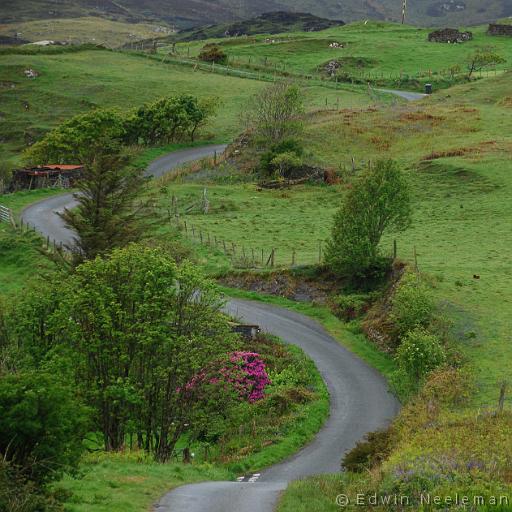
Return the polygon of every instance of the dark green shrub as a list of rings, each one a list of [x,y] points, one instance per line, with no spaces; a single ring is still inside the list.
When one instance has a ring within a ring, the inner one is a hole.
[[[0,376],[0,457],[17,469],[22,477],[37,484],[42,484],[60,477],[63,472],[74,468],[77,464],[83,449],[82,441],[87,430],[87,418],[86,411],[77,401],[71,388],[58,376],[34,371]]]
[[[219,64],[225,64],[227,61],[227,56],[223,50],[219,47],[215,45],[207,45],[202,48],[198,58],[202,61],[207,62]]]
[[[288,139],[279,143],[272,145],[269,150],[262,154],[260,161],[260,171],[263,176],[268,177],[273,175],[280,170],[279,159],[283,155],[288,155],[292,168],[300,167],[302,164],[302,160],[304,153],[303,145],[296,139]]]
[[[385,459],[391,452],[393,445],[390,429],[383,431],[379,431],[370,433],[349,452],[345,456],[342,462],[342,468],[347,471],[354,472],[361,472],[370,470]]]
[[[336,296],[333,300],[333,306],[335,315],[347,322],[355,319],[361,316],[367,311],[372,300],[372,296],[369,294],[351,294],[347,295],[342,295]]]

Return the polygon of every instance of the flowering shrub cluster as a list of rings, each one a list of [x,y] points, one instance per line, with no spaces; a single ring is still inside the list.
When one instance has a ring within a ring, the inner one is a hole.
[[[271,382],[266,371],[266,366],[258,353],[242,351],[238,351],[230,354],[227,361],[223,362],[221,367],[211,368],[201,371],[188,382],[185,388],[188,392],[197,391],[203,385],[208,384],[216,386],[226,386],[232,389],[239,398],[243,400],[247,400],[252,403],[264,398],[265,389]]]
[[[221,369],[221,373],[226,381],[230,383],[240,398],[246,399],[250,402],[254,402],[263,398],[266,386],[271,383],[266,371],[265,364],[257,353],[249,352],[233,352],[229,360],[231,364]]]

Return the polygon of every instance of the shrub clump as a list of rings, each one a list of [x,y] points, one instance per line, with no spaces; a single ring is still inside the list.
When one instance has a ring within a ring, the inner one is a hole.
[[[392,431],[390,429],[382,431],[378,431],[367,434],[364,440],[360,442],[349,452],[345,456],[342,462],[342,468],[347,471],[358,473],[370,470],[378,464],[382,463],[389,455],[394,445],[392,437]]]
[[[399,369],[403,371],[414,381],[420,383],[428,373],[442,365],[446,360],[446,356],[445,351],[439,339],[436,335],[430,333],[420,326],[406,334],[403,340],[397,351],[396,358]]]
[[[212,63],[221,64],[225,64],[227,61],[227,56],[225,52],[218,46],[214,45],[207,45],[202,48],[198,58],[202,61]]]
[[[398,336],[401,337],[410,331],[418,327],[427,327],[431,321],[435,310],[435,302],[432,294],[426,283],[421,278],[418,274],[411,272],[406,272],[403,277],[393,297],[392,302],[390,318],[396,329]]]

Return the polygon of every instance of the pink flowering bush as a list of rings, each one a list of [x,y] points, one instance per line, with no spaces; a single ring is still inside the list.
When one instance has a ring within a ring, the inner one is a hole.
[[[213,365],[207,369],[203,370],[193,377],[185,386],[185,390],[190,393],[208,389],[207,394],[213,393],[212,386],[225,392],[232,390],[238,398],[253,403],[265,397],[265,387],[271,383],[267,373],[265,364],[258,353],[240,351],[231,353],[225,361]]]
[[[227,366],[220,371],[224,377],[234,388],[240,398],[247,399],[250,403],[260,400],[264,397],[265,387],[271,383],[266,370],[265,364],[257,353],[249,352],[233,352],[229,359],[233,366]]]

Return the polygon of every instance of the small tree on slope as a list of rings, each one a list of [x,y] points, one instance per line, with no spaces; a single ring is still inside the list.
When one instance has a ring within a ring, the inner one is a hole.
[[[405,178],[395,162],[389,161],[379,161],[374,165],[370,165],[357,180],[352,188],[345,197],[340,208],[335,216],[331,239],[328,245],[326,255],[326,262],[334,274],[343,277],[364,277],[382,265],[382,258],[379,251],[380,241],[386,230],[392,228],[398,231],[404,230],[410,225],[411,209],[409,188]]]

